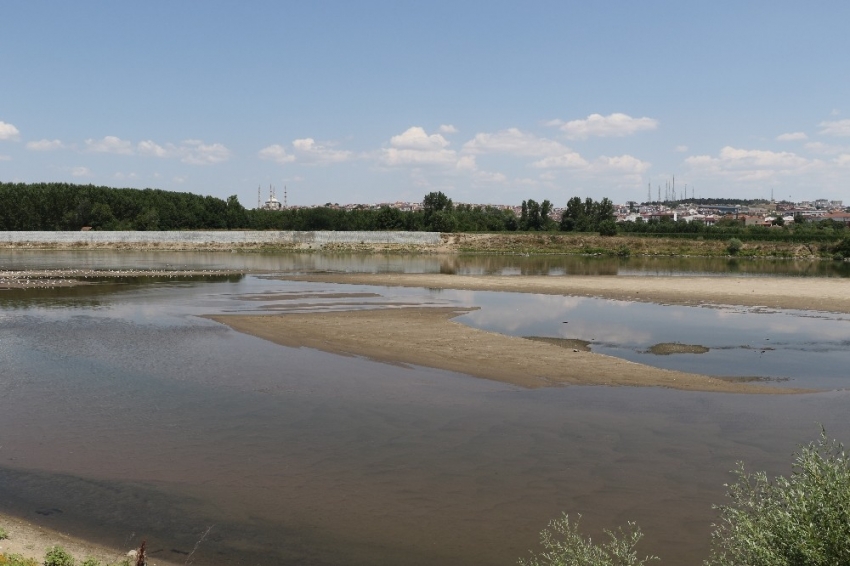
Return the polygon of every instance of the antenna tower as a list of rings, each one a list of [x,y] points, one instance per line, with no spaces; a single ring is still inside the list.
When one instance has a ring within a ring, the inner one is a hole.
[[[284,197],[283,206],[284,208],[288,208],[287,201],[287,188],[285,184],[284,191]]]
[[[258,209],[261,208],[261,187],[262,186],[258,185],[258,190],[257,197],[258,195],[257,207]]]
[[[651,203],[651,183],[648,183],[647,203],[647,204]]]

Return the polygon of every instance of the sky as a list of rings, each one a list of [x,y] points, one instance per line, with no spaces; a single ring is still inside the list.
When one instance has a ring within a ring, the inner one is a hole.
[[[244,207],[256,207],[258,186],[265,201],[273,185],[280,200],[285,186],[289,205],[418,201],[430,191],[442,191],[457,202],[516,205],[528,198],[563,206],[571,196],[642,201],[664,197],[675,176],[677,196],[811,200],[850,200],[850,1],[537,1],[467,0],[159,1],[134,2],[10,0],[0,3],[0,182],[61,182],[182,191],[225,198],[236,194]]]

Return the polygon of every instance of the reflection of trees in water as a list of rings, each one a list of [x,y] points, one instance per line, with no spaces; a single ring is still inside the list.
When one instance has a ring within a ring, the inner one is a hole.
[[[52,287],[14,288],[0,291],[0,308],[8,310],[23,309],[35,307],[45,308],[82,309],[96,308],[103,306],[103,298],[118,292],[126,291],[130,288],[153,284],[172,283],[196,283],[200,282],[221,283],[237,283],[245,277],[241,274],[226,274],[228,275],[156,276],[111,277],[89,277],[84,280],[86,284],[66,287]]]
[[[635,256],[623,258],[568,255],[541,255],[533,256],[511,255],[482,255],[453,256],[440,258],[437,268],[438,272],[446,274],[481,275],[612,275],[624,274],[669,275],[742,274],[753,275],[832,277],[850,277],[850,262],[775,260],[763,259],[759,260],[719,258],[685,257],[647,257]]]

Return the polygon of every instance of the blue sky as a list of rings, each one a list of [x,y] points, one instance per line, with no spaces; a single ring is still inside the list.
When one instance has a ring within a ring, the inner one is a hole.
[[[675,174],[677,193],[706,197],[838,199],[850,204],[850,2],[602,1],[320,1],[48,2],[11,0],[0,4],[0,180],[7,182],[55,181],[182,191],[225,197],[235,193],[246,207],[256,206],[258,187],[288,188],[290,205],[415,200],[436,189],[461,202],[517,204],[527,198],[563,205],[571,196],[643,201],[650,183],[654,200]]]

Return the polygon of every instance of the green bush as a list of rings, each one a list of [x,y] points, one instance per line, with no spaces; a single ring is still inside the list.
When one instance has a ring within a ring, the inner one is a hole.
[[[820,439],[801,448],[795,458],[791,476],[787,478],[781,476],[771,482],[763,471],[748,475],[741,464],[736,472],[738,481],[729,487],[730,505],[719,506],[721,521],[714,526],[712,537],[712,554],[705,566],[829,566],[850,564],[850,462],[842,444],[828,440],[823,430]]]
[[[727,244],[727,249],[728,253],[732,255],[736,255],[742,248],[743,244],[741,240],[737,238],[731,238]]]
[[[30,558],[26,558],[19,554],[3,555],[5,554],[0,553],[0,566],[39,566],[37,560]]]
[[[87,557],[81,564],[81,566],[102,566],[101,562],[95,558],[91,557]]]
[[[75,560],[69,553],[59,546],[55,546],[47,551],[43,565],[46,566],[75,566]]]
[[[0,528],[0,540],[8,539],[8,533],[5,528],[1,527]]]
[[[600,223],[598,228],[600,236],[615,236],[617,233],[617,225],[615,221],[611,220],[605,220]]]
[[[544,550],[538,554],[534,554],[527,560],[519,559],[520,566],[641,566],[652,560],[659,560],[654,556],[648,556],[642,559],[638,558],[634,548],[642,536],[640,529],[633,523],[629,522],[625,530],[621,526],[616,533],[608,530],[604,531],[610,539],[607,543],[594,544],[590,538],[586,538],[578,531],[579,521],[570,522],[568,514],[564,514],[561,518],[551,521],[548,527],[541,532],[541,544]]]

